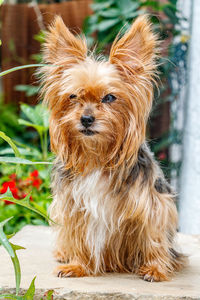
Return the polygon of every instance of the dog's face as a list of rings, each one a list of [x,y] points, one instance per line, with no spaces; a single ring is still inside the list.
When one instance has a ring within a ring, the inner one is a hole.
[[[145,137],[146,123],[151,106],[152,98],[152,84],[155,66],[155,54],[156,38],[152,33],[146,17],[141,17],[137,19],[130,29],[122,38],[115,41],[111,49],[109,60],[99,59],[95,60],[93,55],[87,56],[87,50],[85,41],[72,35],[64,24],[61,18],[57,17],[47,36],[44,54],[45,62],[56,65],[43,68],[45,85],[43,89],[45,101],[49,103],[51,111],[50,127],[51,143],[52,148],[69,167],[76,167],[79,171],[92,163],[93,168],[99,165],[111,167],[134,158]],[[86,161],[90,159],[90,163]]]

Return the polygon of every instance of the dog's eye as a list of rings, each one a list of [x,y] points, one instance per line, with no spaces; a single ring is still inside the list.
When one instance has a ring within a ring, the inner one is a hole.
[[[77,98],[77,95],[73,94],[72,93],[69,97],[69,99],[73,99]]]
[[[115,96],[111,94],[107,94],[107,95],[103,97],[101,102],[104,103],[110,103],[116,100],[116,97]]]

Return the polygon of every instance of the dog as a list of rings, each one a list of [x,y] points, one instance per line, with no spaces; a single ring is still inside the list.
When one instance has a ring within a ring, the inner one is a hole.
[[[43,55],[45,66],[41,68],[43,85],[42,90],[43,97],[50,110],[50,127],[51,149],[56,155],[52,175],[52,186],[53,200],[50,211],[51,219],[58,225],[54,226],[57,233],[56,247],[54,253],[57,260],[62,263],[56,269],[56,275],[60,277],[72,277],[95,276],[110,272],[136,273],[146,281],[167,281],[186,264],[186,257],[175,249],[174,241],[177,227],[177,212],[173,193],[162,172],[149,149],[145,137],[147,120],[152,106],[153,91],[157,78],[156,72],[159,43],[157,36],[153,32],[147,15],[139,16],[122,37],[118,35],[112,45],[108,60],[100,56],[96,58],[93,52],[88,53],[86,39],[74,36],[66,27],[60,16],[56,16],[47,33],[43,51]]]

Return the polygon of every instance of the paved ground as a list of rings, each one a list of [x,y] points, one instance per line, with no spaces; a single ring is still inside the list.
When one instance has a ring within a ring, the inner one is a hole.
[[[200,299],[200,236],[192,236],[179,234],[178,241],[180,247],[189,257],[190,262],[188,267],[169,282],[155,283],[150,283],[146,282],[133,275],[121,274],[111,274],[101,277],[69,278],[67,279],[54,277],[52,271],[56,263],[53,259],[51,253],[53,241],[53,235],[49,227],[38,226],[26,226],[11,240],[17,244],[26,247],[26,250],[19,250],[18,254],[22,270],[22,280],[21,284],[22,290],[26,289],[35,275],[36,277],[37,296],[33,299],[40,299],[44,292],[51,289],[55,289],[55,295],[54,299],[77,299],[81,300],[88,299],[92,299],[96,300],[101,299],[141,299],[163,299],[167,300],[176,299]],[[4,249],[0,246],[0,286],[5,291],[11,291],[15,286],[14,273],[10,259]]]

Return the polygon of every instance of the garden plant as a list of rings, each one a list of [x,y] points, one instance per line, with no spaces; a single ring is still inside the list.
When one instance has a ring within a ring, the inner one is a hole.
[[[24,104],[22,106],[22,110],[29,120],[20,119],[19,122],[24,125],[35,128],[40,136],[41,148],[41,153],[35,149],[35,154],[33,148],[20,144],[21,148],[18,148],[13,140],[4,133],[5,132],[0,131],[0,138],[7,142],[11,148],[9,149],[4,149],[1,154],[9,154],[13,152],[15,156],[4,156],[0,157],[0,164],[10,163],[15,165],[16,172],[8,176],[3,176],[1,179],[2,186],[0,190],[0,221],[0,245],[2,245],[9,254],[13,264],[15,274],[16,286],[16,294],[0,294],[0,299],[30,300],[34,299],[35,291],[35,276],[33,279],[26,293],[22,296],[19,295],[21,276],[20,262],[15,251],[25,249],[24,247],[9,242],[9,239],[14,236],[15,232],[21,228],[25,223],[31,223],[31,219],[35,220],[37,224],[43,224],[49,220],[47,213],[46,215],[47,206],[44,207],[44,198],[42,202],[43,208],[36,199],[38,197],[38,191],[43,183],[42,179],[39,177],[39,173],[37,169],[31,172],[28,177],[21,179],[18,178],[19,174],[23,174],[24,171],[22,165],[51,165],[51,162],[43,161],[41,159],[47,159],[48,151],[47,130],[48,132],[48,114],[46,110],[43,106],[39,105],[34,108],[32,108]],[[41,161],[32,161],[23,157],[28,152],[29,156],[34,156]],[[53,299],[53,291],[47,291],[45,294],[44,299]],[[0,77],[17,69],[16,69],[0,73]],[[50,193],[46,192],[45,197],[49,203],[48,194]],[[47,173],[43,174],[44,178],[48,178]],[[14,216],[16,217],[17,221],[12,222]],[[47,186],[43,185],[48,190],[48,181]],[[0,172],[3,173],[3,167]]]

